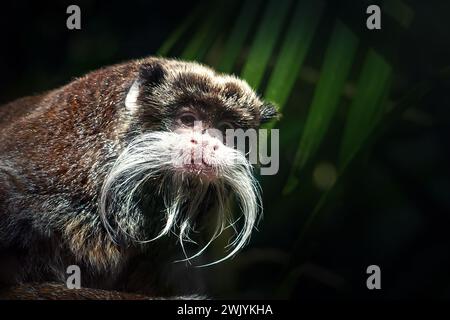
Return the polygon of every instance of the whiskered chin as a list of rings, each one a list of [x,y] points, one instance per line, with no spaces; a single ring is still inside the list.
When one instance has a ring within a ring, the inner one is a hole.
[[[203,164],[186,164],[181,167],[183,168],[178,168],[179,172],[180,172],[194,178],[198,178],[199,179],[203,182],[212,182],[220,178],[220,176],[219,172],[215,168],[210,165],[201,163]]]
[[[240,151],[227,147],[220,141],[210,136],[198,134],[190,135],[167,132],[154,132],[140,135],[125,148],[112,167],[102,187],[99,207],[103,223],[113,239],[117,237],[139,242],[153,241],[172,232],[178,234],[179,241],[188,261],[198,256],[220,235],[225,228],[231,227],[236,230],[236,235],[227,247],[229,251],[224,258],[213,263],[217,263],[233,256],[248,242],[253,228],[257,222],[261,205],[260,188],[252,173],[252,167]],[[154,238],[148,239],[148,234],[142,232],[146,216],[136,202],[142,194],[142,187],[150,181],[158,181],[159,192],[155,196],[162,198],[165,207],[162,212],[152,212],[156,215],[163,214],[165,221],[161,231]],[[188,257],[184,246],[184,242],[192,242],[189,235],[195,231],[198,216],[207,200],[217,206],[216,227],[208,242],[195,255]],[[228,206],[230,191],[239,203],[241,215],[236,217],[231,214]],[[242,229],[237,232],[235,222],[241,218]],[[188,183],[193,180],[201,183]]]

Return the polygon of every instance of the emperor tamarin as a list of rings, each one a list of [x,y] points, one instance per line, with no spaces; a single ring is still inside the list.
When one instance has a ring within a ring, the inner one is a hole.
[[[189,260],[196,259],[208,244],[228,226],[239,227],[225,258],[232,256],[246,244],[259,216],[260,192],[252,171],[252,166],[241,151],[229,145],[208,130],[245,129],[256,128],[277,115],[275,107],[261,100],[246,82],[233,76],[220,74],[201,64],[151,57],[96,70],[62,87],[36,96],[23,98],[0,107],[0,281],[4,284],[34,282],[65,281],[67,265],[79,265],[82,271],[83,286],[163,295],[177,294],[177,285],[171,285],[169,268],[178,250]],[[189,253],[186,244],[196,241],[197,234],[208,236],[193,254]],[[235,198],[242,218],[230,213],[230,198]]]

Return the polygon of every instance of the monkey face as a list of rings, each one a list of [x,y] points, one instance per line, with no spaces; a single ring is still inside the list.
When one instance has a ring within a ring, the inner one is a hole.
[[[224,259],[233,255],[247,242],[261,207],[259,186],[252,173],[252,164],[246,159],[244,150],[240,150],[232,145],[232,139],[227,139],[228,134],[236,129],[247,130],[255,129],[262,123],[276,116],[276,111],[272,106],[261,101],[250,87],[243,81],[229,75],[220,75],[202,65],[169,60],[156,60],[140,64],[137,79],[132,83],[125,100],[127,116],[131,118],[133,137],[115,163],[103,185],[101,199],[101,210],[105,223],[112,233],[121,232],[128,235],[136,234],[135,229],[145,217],[135,199],[144,196],[141,186],[152,183],[155,195],[161,199],[165,207],[161,212],[165,217],[165,223],[160,232],[152,239],[132,239],[139,241],[153,241],[171,232],[176,232],[183,247],[183,241],[190,240],[189,235],[197,226],[199,217],[205,209],[212,209],[207,203],[213,203],[216,209],[216,228],[208,243],[195,256],[202,252],[225,228],[235,223],[228,207],[230,191],[240,204],[243,218],[242,229],[231,244],[235,246]],[[115,228],[108,223],[107,215],[111,211],[115,212]]]
[[[195,174],[200,178],[214,178],[220,176],[220,167],[229,164],[232,151],[234,139],[227,139],[227,132],[238,129],[247,130],[256,129],[263,123],[278,115],[275,109],[271,104],[263,103],[246,82],[229,75],[219,74],[208,68],[199,64],[168,60],[145,63],[140,66],[139,75],[127,97],[127,106],[133,108],[137,106],[140,122],[145,131],[175,132],[179,134],[179,140],[173,145],[168,145],[169,152],[173,157],[174,168],[179,172]],[[239,150],[245,153],[250,150]]]

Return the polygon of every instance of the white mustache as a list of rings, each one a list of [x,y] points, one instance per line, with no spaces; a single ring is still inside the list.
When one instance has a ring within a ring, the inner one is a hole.
[[[170,132],[153,132],[140,135],[131,142],[120,155],[111,169],[102,186],[99,207],[100,215],[105,227],[113,241],[119,236],[136,242],[143,243],[154,241],[172,232],[176,232],[181,246],[186,257],[183,261],[188,261],[202,254],[211,243],[228,227],[235,227],[236,221],[243,217],[243,225],[227,248],[228,252],[223,258],[202,266],[207,266],[221,262],[233,256],[246,245],[250,238],[252,231],[262,214],[261,197],[260,187],[253,175],[253,168],[242,152],[226,146],[222,144],[212,167],[218,178],[205,182],[200,179],[194,179],[195,183],[186,184],[186,176],[184,172],[176,169],[182,161],[179,151],[186,146],[181,134]],[[153,179],[159,179],[160,183],[157,194],[163,200],[164,206],[165,225],[155,238],[149,239],[138,239],[143,236],[142,227],[144,223],[144,216],[136,202],[137,196],[145,182]],[[189,236],[195,229],[195,219],[210,187],[215,191],[210,196],[214,197],[218,212],[215,230],[206,245],[198,251],[195,255],[188,257],[183,242],[193,242]],[[227,188],[231,191],[239,203],[241,213],[240,217],[235,217],[230,213]],[[110,220],[115,221],[116,229],[111,225]]]

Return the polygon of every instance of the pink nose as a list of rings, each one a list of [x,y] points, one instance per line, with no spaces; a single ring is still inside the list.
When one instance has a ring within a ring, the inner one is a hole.
[[[219,146],[219,144],[215,143],[208,140],[211,140],[203,136],[201,140],[203,149],[208,149],[212,143],[212,148],[214,151],[218,150]],[[190,141],[192,145],[198,145],[199,143],[199,139],[196,138],[198,137],[192,137]]]

